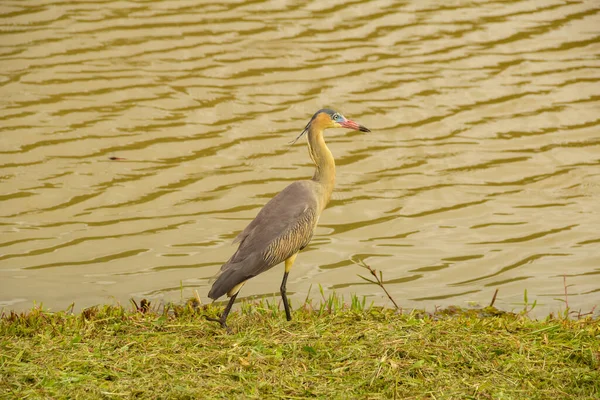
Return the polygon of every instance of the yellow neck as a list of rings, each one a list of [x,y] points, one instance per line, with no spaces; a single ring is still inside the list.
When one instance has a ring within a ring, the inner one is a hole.
[[[309,154],[316,167],[312,180],[319,184],[323,189],[321,194],[322,208],[325,208],[330,199],[335,183],[335,162],[332,154],[326,145],[323,136],[323,130],[316,127],[310,127],[308,133],[308,144]]]

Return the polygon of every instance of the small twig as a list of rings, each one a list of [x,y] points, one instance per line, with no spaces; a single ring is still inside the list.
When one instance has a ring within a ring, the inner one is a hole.
[[[378,285],[384,291],[388,298],[393,304],[397,310],[401,310],[401,309],[392,297],[384,285],[382,272],[379,270],[379,277],[376,270],[372,268],[363,261],[355,262],[357,261],[351,260],[361,267],[366,268],[375,279],[374,281],[361,275],[357,275],[364,280],[371,283]]]
[[[591,310],[589,312],[585,313],[581,313],[581,310],[578,311],[578,314],[577,319],[580,319],[589,315],[593,315],[595,311],[596,307],[597,306],[593,306]]]
[[[202,305],[203,304],[199,294],[197,290],[193,291],[195,292],[195,297],[198,303],[197,302],[198,306],[198,307]]]
[[[490,304],[489,307],[493,307],[497,297],[497,295],[499,291],[498,287],[497,289],[496,289]]]
[[[567,310],[569,310],[568,297],[568,291],[566,281],[566,275],[563,275],[563,281],[565,297],[565,303]]]

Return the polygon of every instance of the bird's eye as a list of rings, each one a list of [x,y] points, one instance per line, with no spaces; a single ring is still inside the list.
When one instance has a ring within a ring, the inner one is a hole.
[[[338,121],[342,119],[341,115],[337,113],[333,114],[332,118],[334,121]]]

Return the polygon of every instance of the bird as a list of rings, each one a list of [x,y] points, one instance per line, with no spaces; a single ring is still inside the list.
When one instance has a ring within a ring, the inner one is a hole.
[[[370,133],[369,129],[345,117],[341,113],[325,108],[316,112],[299,135],[290,144],[294,145],[302,136],[307,135],[309,155],[315,165],[315,169],[312,179],[302,180],[293,182],[267,202],[245,229],[235,238],[234,243],[239,243],[237,250],[221,268],[208,294],[209,298],[216,300],[226,294],[230,300],[219,318],[206,317],[208,320],[218,322],[222,328],[229,330],[226,321],[240,289],[250,279],[285,261],[285,268],[280,290],[287,320],[291,321],[292,317],[286,292],[287,279],[298,253],[308,245],[312,238],[320,216],[330,200],[335,182],[335,163],[333,155],[325,143],[323,132],[329,128],[344,128]]]

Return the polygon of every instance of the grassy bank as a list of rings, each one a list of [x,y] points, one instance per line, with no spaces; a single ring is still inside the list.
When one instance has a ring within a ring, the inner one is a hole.
[[[535,321],[521,315],[500,312],[492,308],[469,311],[450,309],[430,314],[419,312],[401,315],[393,310],[365,306],[355,298],[345,308],[337,297],[314,309],[308,304],[293,312],[294,320],[287,323],[282,312],[265,302],[243,305],[241,311],[231,313],[229,323],[233,331],[229,335],[216,324],[205,320],[202,315],[217,315],[217,307],[195,308],[190,305],[145,311],[110,306],[89,309],[80,314],[48,313],[35,309],[27,313],[4,315],[0,322],[0,397],[9,398],[269,398],[471,398],[491,399],[512,398],[600,398],[600,322],[589,317],[578,320],[559,318]]]

